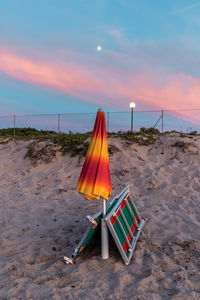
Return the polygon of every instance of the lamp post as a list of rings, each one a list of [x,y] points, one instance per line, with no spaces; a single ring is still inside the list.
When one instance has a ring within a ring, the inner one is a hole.
[[[131,102],[129,106],[130,106],[131,110],[131,132],[133,132],[133,110],[136,106],[137,105],[133,102]]]

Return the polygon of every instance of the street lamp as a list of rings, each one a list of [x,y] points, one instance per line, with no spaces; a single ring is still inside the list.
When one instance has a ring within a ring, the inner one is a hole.
[[[133,132],[133,110],[136,106],[137,105],[133,102],[131,102],[129,106],[130,106],[131,110],[131,132]]]

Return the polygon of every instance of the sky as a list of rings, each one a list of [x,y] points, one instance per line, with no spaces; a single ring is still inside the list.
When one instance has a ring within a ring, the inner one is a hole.
[[[199,124],[199,115],[181,109],[200,109],[200,1],[194,0],[59,0],[0,0],[0,115],[15,114],[31,114],[67,112],[94,112],[100,107],[107,111],[128,111],[130,101],[136,102],[136,110],[158,110],[163,109],[178,110],[177,115],[185,120]],[[102,47],[101,51],[97,51],[98,44]]]

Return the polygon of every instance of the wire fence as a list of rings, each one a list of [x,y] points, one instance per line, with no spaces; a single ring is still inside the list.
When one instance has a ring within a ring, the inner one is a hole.
[[[107,127],[108,132],[129,131],[132,127],[134,131],[138,131],[142,127],[148,128],[152,127],[156,128],[161,132],[170,131],[174,130],[188,133],[194,131],[200,132],[200,109],[187,109],[183,110],[169,110],[147,111],[133,111],[132,119],[130,111],[122,112],[105,112]],[[25,115],[0,116],[0,129],[7,128],[13,128],[13,135],[15,135],[16,128],[26,128],[30,127],[39,130],[45,130],[54,131],[58,133],[67,133],[71,132],[75,133],[79,132],[81,133],[88,132],[93,130],[94,122],[96,117],[96,113],[60,113],[56,114]]]

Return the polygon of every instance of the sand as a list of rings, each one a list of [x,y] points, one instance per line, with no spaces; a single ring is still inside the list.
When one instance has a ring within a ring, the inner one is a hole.
[[[106,261],[101,260],[99,243],[79,257],[75,265],[67,265],[63,263],[63,255],[70,255],[80,240],[89,223],[85,215],[92,215],[99,210],[101,203],[97,201],[87,201],[74,191],[84,161],[83,157],[62,156],[54,145],[49,144],[47,154],[41,154],[34,162],[28,158],[24,159],[28,147],[34,141],[1,141],[0,148],[0,206],[1,210],[0,223],[0,299],[112,299],[171,299],[176,300],[200,299],[200,137],[185,136],[181,137],[176,133],[161,135],[155,145],[141,146],[114,138],[109,139],[109,145],[113,145],[114,153],[110,157],[110,165],[113,190],[113,196],[128,184],[138,209],[143,218],[148,218],[139,240],[130,264],[125,266],[115,245],[111,243],[110,258]],[[40,142],[37,146],[39,151],[49,142]]]

